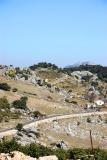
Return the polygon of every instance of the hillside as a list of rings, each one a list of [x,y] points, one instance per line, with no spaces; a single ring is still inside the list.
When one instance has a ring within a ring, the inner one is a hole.
[[[101,67],[100,67],[100,72],[98,72],[98,67],[97,69],[91,66],[81,66],[78,68],[71,68],[63,69],[59,68],[55,65],[48,63],[39,63],[38,65],[34,65],[30,67],[21,69],[17,67],[9,66],[2,66],[1,64],[0,71],[0,124],[0,131],[5,131],[0,134],[2,140],[5,133],[8,129],[15,129],[17,125],[18,132],[15,131],[15,135],[10,135],[5,137],[6,139],[10,139],[14,137],[18,143],[24,145],[37,142],[36,143],[53,148],[57,148],[59,146],[62,148],[73,148],[78,146],[80,148],[90,148],[90,139],[89,132],[91,129],[95,148],[100,147],[98,148],[107,149],[107,114],[105,114],[107,111],[107,84],[105,80],[99,77],[98,73],[102,74],[103,70],[107,70],[104,67],[101,72]],[[65,116],[70,114],[71,118],[66,118],[58,120],[57,116]],[[36,120],[43,120],[40,124],[36,125]],[[22,128],[23,126],[28,124],[28,127]],[[51,122],[50,117],[54,117]],[[35,122],[31,126],[30,122]],[[87,113],[91,113],[88,117]],[[75,117],[78,113],[78,117]],[[73,114],[75,118],[72,118]],[[84,117],[84,112],[86,114]]]

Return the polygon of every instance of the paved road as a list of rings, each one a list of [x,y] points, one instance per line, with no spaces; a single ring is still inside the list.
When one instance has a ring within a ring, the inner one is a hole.
[[[26,129],[31,128],[29,127],[37,126],[39,124],[47,122],[48,123],[53,121],[54,120],[58,120],[71,118],[82,117],[92,116],[103,115],[107,115],[107,112],[87,112],[89,113],[85,113],[71,114],[59,115],[53,116],[43,117],[43,118],[30,121],[24,124],[23,123],[23,128]],[[0,132],[0,138],[1,138],[7,135],[13,135],[17,133],[17,130],[14,128],[11,128],[4,130]]]

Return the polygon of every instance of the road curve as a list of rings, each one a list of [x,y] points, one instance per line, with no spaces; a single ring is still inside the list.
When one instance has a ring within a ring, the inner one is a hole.
[[[38,125],[46,122],[47,123],[54,121],[52,120],[57,120],[66,119],[80,117],[94,116],[101,115],[107,115],[107,112],[87,112],[89,113],[84,113],[70,114],[61,115],[51,116],[45,117],[41,119],[37,119],[29,122],[25,124],[23,124],[23,128],[26,129],[27,129],[34,126],[38,126]],[[14,128],[9,128],[11,129],[7,129],[5,130],[0,132],[0,138],[4,138],[2,137],[10,135],[15,135],[17,132],[18,131]]]

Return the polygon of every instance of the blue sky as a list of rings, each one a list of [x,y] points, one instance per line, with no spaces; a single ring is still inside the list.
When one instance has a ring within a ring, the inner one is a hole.
[[[16,66],[27,66],[38,62],[45,61],[54,63],[60,66],[65,66],[76,62],[83,61],[90,61],[102,64],[107,66],[107,0],[0,0],[0,64],[12,64]]]

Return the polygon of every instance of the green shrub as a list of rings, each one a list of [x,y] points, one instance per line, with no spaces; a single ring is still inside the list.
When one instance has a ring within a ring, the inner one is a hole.
[[[7,75],[12,78],[14,78],[16,75],[16,70],[14,69],[9,69]]]
[[[58,70],[58,67],[54,64],[49,63],[45,62],[41,62],[37,64],[33,64],[35,65],[28,67],[32,70],[34,70],[38,68],[50,68],[54,70]]]
[[[34,118],[42,117],[44,115],[38,111],[35,111],[33,112]]]
[[[8,142],[4,140],[4,141],[0,143],[0,153],[9,153],[16,150],[19,150],[21,146],[13,139],[13,140]]]
[[[83,160],[90,160],[90,158],[86,158],[87,155],[87,157],[89,156],[93,154],[93,152],[95,156],[95,160],[107,160],[107,152],[103,150],[98,149],[94,149],[92,154],[92,150],[88,149],[78,149],[78,148],[66,150],[66,151],[62,149],[52,149],[39,145],[35,144],[31,144],[26,146],[22,146],[19,144],[13,139],[13,140],[8,142],[6,141],[0,142],[0,153],[9,153],[13,151],[19,151],[23,153],[32,157],[34,157],[38,158],[42,156],[55,155],[57,156],[59,160],[65,160],[70,159],[74,160],[78,159]]]
[[[83,80],[87,82],[89,82],[92,77],[93,76],[86,75],[88,76],[83,76],[82,79]]]
[[[13,105],[14,108],[19,109],[25,109],[23,110],[27,109],[27,102],[28,98],[26,97],[21,97],[20,100],[15,100],[12,105]]]
[[[23,124],[19,123],[18,123],[16,127],[16,128],[18,131],[22,131],[23,127]]]
[[[10,107],[9,103],[6,97],[2,97],[1,99],[0,97],[0,109],[9,109]]]
[[[76,104],[78,103],[75,101],[71,101],[71,103]]]
[[[91,123],[91,118],[89,116],[87,119],[87,123]]]
[[[0,88],[1,90],[10,91],[11,87],[6,83],[0,83]]]

